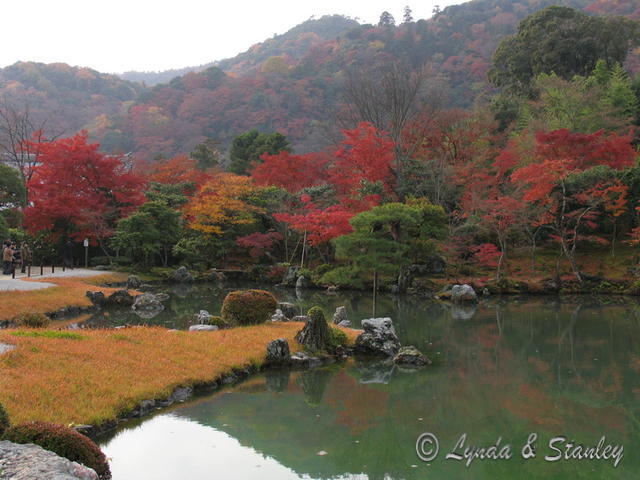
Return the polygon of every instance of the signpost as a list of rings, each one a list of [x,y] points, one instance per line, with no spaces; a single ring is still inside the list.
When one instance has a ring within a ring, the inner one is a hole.
[[[88,268],[88,256],[89,240],[86,238],[85,237],[83,244],[85,248],[85,268]]]

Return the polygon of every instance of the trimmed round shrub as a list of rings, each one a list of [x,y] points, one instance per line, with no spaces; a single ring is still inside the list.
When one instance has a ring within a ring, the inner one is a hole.
[[[37,313],[27,312],[28,313],[23,313],[14,318],[18,325],[29,328],[46,328],[50,323],[50,319],[45,315],[41,313]]]
[[[229,293],[225,298],[223,303],[221,312],[223,320],[229,323],[237,325],[249,325],[263,323],[274,313],[277,307],[277,302],[275,297],[269,292],[261,290],[247,290],[245,291],[234,291]]]
[[[82,464],[94,470],[102,480],[111,478],[110,470],[105,456],[97,445],[89,438],[66,426],[44,422],[35,421],[11,427],[4,432],[3,439],[16,443],[22,444],[33,443],[72,461]]]
[[[1,439],[2,434],[9,428],[10,424],[8,415],[1,403],[0,405],[0,437]]]

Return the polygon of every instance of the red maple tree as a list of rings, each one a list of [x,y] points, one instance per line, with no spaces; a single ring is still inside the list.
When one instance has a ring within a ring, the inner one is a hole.
[[[104,155],[98,151],[100,145],[88,143],[87,132],[81,132],[73,137],[62,139],[39,145],[41,164],[36,167],[29,183],[31,205],[25,209],[25,225],[31,233],[46,231],[55,237],[62,235],[77,239],[87,238],[100,242],[112,234],[117,220],[126,216],[145,200],[143,192],[144,182],[143,178],[130,172],[122,162],[120,157]]]

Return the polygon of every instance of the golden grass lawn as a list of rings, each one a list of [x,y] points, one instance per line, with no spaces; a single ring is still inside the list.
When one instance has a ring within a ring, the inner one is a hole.
[[[0,356],[0,401],[5,407],[13,424],[35,420],[69,424],[98,424],[114,419],[133,408],[144,399],[163,398],[169,395],[175,387],[211,381],[235,367],[262,364],[268,341],[278,338],[286,338],[294,351],[297,344],[293,338],[303,325],[294,322],[269,324],[210,332],[183,332],[151,327],[135,327],[122,330],[82,330],[71,334],[80,335],[81,339],[37,337],[22,335],[42,334],[43,330],[0,330],[0,342],[14,344],[16,349]],[[352,342],[358,332],[345,328],[345,331]]]
[[[77,306],[82,307],[91,305],[90,301],[86,296],[86,290],[101,291],[107,295],[118,289],[99,286],[96,286],[104,283],[126,281],[127,275],[119,272],[91,277],[82,278],[60,277],[47,278],[40,280],[31,280],[57,284],[57,286],[40,290],[22,291],[12,291],[0,292],[0,320],[10,320],[22,313],[49,313],[70,306]]]

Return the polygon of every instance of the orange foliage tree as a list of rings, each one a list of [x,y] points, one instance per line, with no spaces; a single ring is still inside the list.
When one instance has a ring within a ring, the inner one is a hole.
[[[185,207],[184,213],[188,220],[188,226],[192,229],[206,234],[223,235],[231,226],[253,224],[256,220],[255,214],[266,213],[263,208],[252,204],[247,200],[258,191],[251,178],[228,173],[221,173],[214,176],[200,187],[199,191]]]
[[[149,169],[147,177],[150,182],[155,182],[163,184],[172,185],[184,184],[193,185],[192,190],[184,192],[187,194],[191,193],[209,179],[211,176],[197,168],[197,161],[183,154],[168,159],[164,159],[156,161],[149,165]]]

